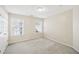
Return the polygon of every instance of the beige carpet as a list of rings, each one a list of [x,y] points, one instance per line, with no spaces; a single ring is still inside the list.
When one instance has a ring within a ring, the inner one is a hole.
[[[27,41],[14,44],[13,44],[9,46],[8,47],[5,52],[5,54],[77,54],[78,52],[73,49],[69,47],[55,42],[47,39],[43,39],[42,38],[38,39]]]

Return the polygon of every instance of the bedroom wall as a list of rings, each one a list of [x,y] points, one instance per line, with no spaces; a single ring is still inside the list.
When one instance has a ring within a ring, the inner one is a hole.
[[[75,6],[73,10],[73,46],[79,53],[79,6]]]
[[[18,42],[22,41],[29,40],[37,38],[41,36],[41,33],[36,33],[35,28],[35,22],[37,18],[30,16],[26,16],[13,14],[9,14],[9,25],[10,23],[9,27],[10,31],[9,29],[10,33],[9,34],[9,44],[12,43]],[[12,28],[13,30],[12,24],[13,26],[12,22],[15,21],[15,22],[19,19],[20,19],[24,21],[24,32],[23,36],[17,36],[13,35],[13,31]]]
[[[46,38],[56,41],[65,45],[70,46],[72,47],[73,45],[73,29],[72,31],[73,27],[72,22],[73,18],[72,20],[73,14],[73,10],[67,10],[67,11],[57,14],[44,20],[44,33]]]
[[[0,6],[0,15],[4,17],[6,19],[8,19],[8,12],[2,7],[4,6]]]

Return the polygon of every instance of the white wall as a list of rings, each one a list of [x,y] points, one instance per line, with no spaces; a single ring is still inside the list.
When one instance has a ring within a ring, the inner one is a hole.
[[[0,49],[2,54],[5,50],[8,44],[8,27],[7,27],[6,31],[7,29],[7,35],[2,37],[1,35],[0,39]],[[0,7],[0,16],[2,16],[8,23],[8,14],[5,9],[1,6]],[[8,24],[6,25],[8,26]]]
[[[8,14],[6,10],[1,6],[0,7],[0,15],[2,16],[6,19],[8,19]]]
[[[73,46],[79,53],[79,6],[75,6],[73,10]]]
[[[28,40],[40,37],[41,35],[41,33],[36,33],[35,30],[35,22],[37,18],[30,16],[26,16],[13,14],[9,14],[9,30],[10,28],[9,32],[10,30],[9,37],[9,44],[22,41],[27,40]],[[13,33],[13,29],[12,24],[13,26],[12,22],[15,21],[15,22],[19,19],[20,19],[24,21],[24,35],[22,36],[14,36]]]
[[[72,47],[73,45],[73,29],[72,31],[73,27],[72,22],[73,21],[72,16],[73,18],[73,10],[71,9],[69,10],[68,10],[64,12],[57,14],[44,20],[44,31],[45,37],[46,37],[52,40],[56,41],[65,45],[70,46]]]

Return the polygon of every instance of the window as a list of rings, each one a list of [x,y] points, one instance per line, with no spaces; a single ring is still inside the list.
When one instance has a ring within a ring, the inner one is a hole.
[[[43,20],[41,19],[37,19],[36,22],[35,29],[36,27],[36,32],[42,32],[43,30]]]
[[[7,35],[8,31],[8,22],[4,17],[0,16],[0,36],[2,36]]]
[[[19,36],[23,35],[24,27],[24,22],[21,20],[16,20],[13,25],[14,36],[15,35],[16,36],[17,35],[21,35]]]
[[[4,24],[5,26],[5,22],[3,17],[1,15],[0,18],[0,36],[4,35],[5,29]]]

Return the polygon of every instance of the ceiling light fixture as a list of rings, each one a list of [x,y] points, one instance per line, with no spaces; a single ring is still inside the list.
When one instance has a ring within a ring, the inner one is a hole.
[[[37,11],[41,12],[47,10],[43,7],[39,7],[38,6]]]

